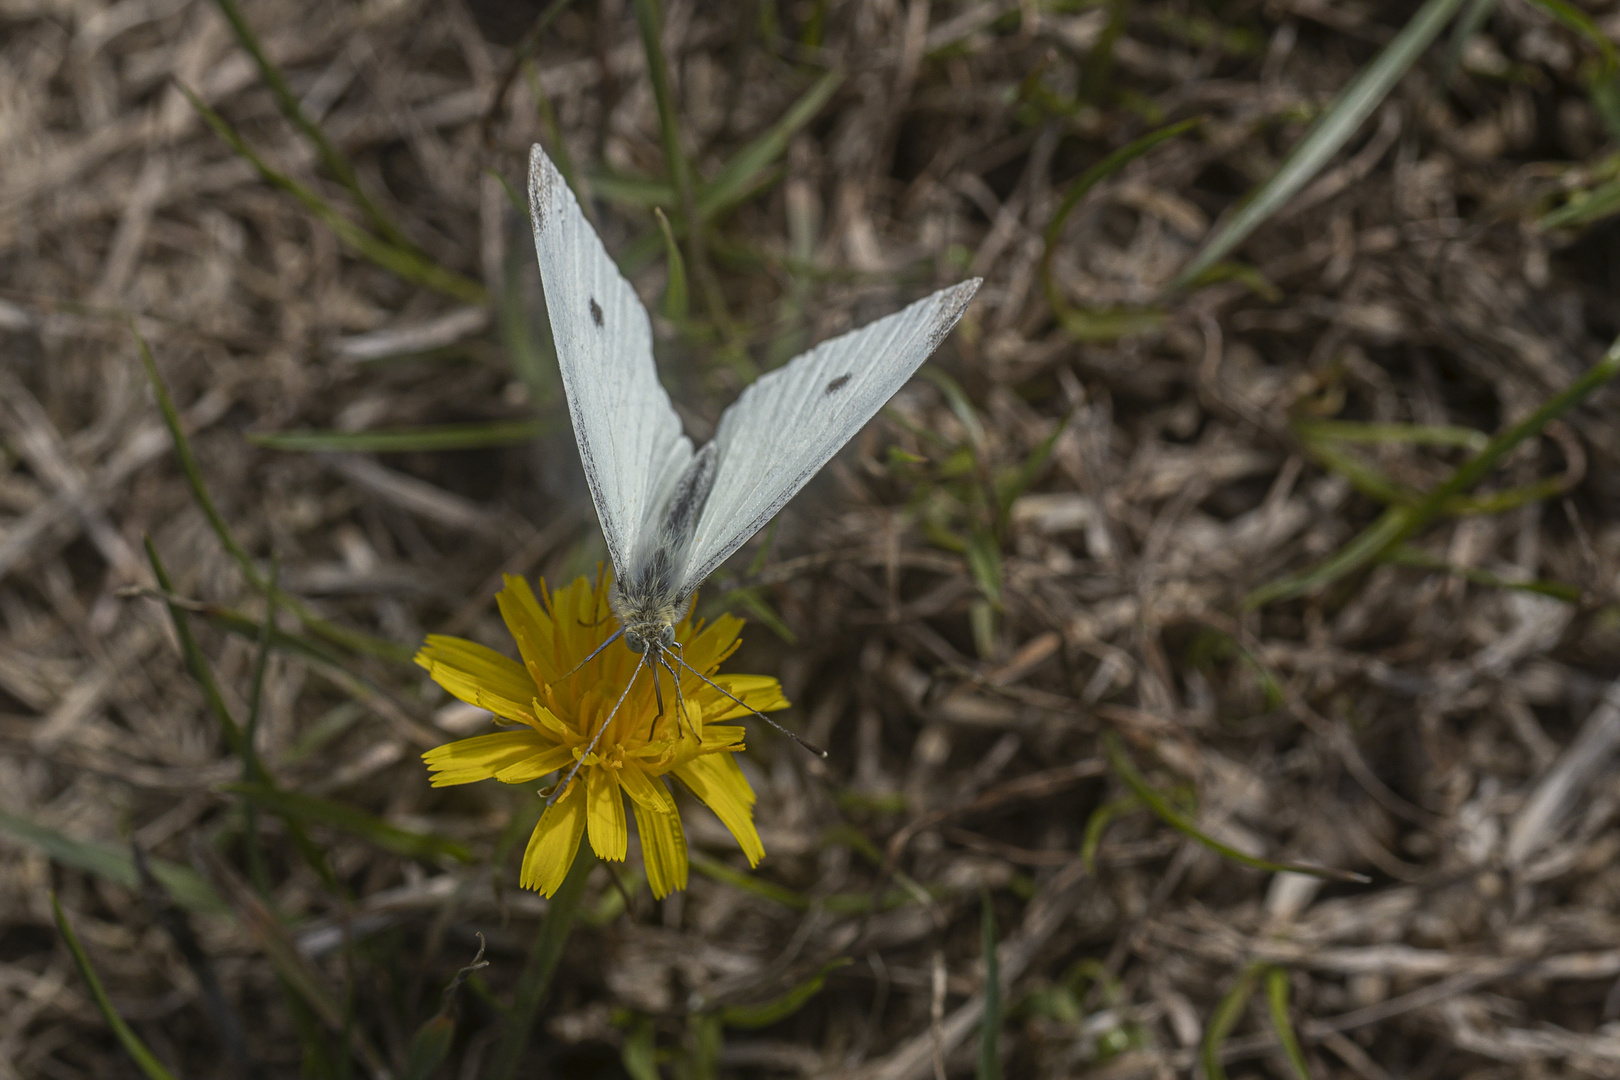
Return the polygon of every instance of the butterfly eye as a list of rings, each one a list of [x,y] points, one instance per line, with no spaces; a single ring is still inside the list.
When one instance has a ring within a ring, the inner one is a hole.
[[[624,641],[627,647],[632,651],[639,654],[644,652],[646,647],[646,641],[640,634],[630,631],[626,631],[624,637]]]
[[[659,644],[663,647],[667,648],[673,645],[675,641],[675,628],[672,626],[667,626],[662,629],[659,638]]]

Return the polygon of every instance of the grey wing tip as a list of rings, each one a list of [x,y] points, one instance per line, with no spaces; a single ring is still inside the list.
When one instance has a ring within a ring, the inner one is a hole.
[[[561,181],[560,174],[539,142],[532,144],[529,159],[529,180],[528,184],[531,213],[535,230],[543,229],[547,222],[547,215],[555,200],[555,185]]]
[[[939,303],[923,356],[932,355],[960,318],[982,283],[982,278],[976,277],[938,291],[934,296]]]
[[[974,277],[940,291],[945,301],[944,306],[953,320],[960,315],[983,283],[982,277]]]
[[[943,308],[950,323],[954,323],[961,315],[984,281],[981,277],[974,277],[942,291],[944,301]]]

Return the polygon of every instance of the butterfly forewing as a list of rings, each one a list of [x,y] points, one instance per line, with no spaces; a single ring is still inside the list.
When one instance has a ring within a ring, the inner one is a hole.
[[[977,278],[926,297],[892,315],[821,344],[755,381],[723,415],[714,441],[717,455],[715,479],[697,523],[681,579],[681,594],[689,594],[735,550],[761,528],[874,416],[930,355],[959,318],[981,282]]]
[[[649,317],[631,285],[622,276],[582,212],[573,192],[538,144],[531,151],[529,190],[534,237],[546,303],[579,453],[618,578],[633,576],[633,561],[649,548],[649,531],[659,528],[659,513],[692,455],[692,447],[656,373]]]

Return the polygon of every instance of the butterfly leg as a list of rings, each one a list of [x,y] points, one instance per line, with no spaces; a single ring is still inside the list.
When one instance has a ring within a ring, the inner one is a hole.
[[[664,706],[658,668],[657,664],[652,660],[651,649],[647,653],[643,654],[641,663],[637,667],[638,673],[642,666],[648,668],[652,675],[655,694],[656,708],[655,716],[650,720],[647,736],[650,740],[656,731],[657,725],[664,715]]]
[[[681,692],[679,677],[668,657],[660,654],[660,661],[666,670],[670,673],[676,697],[676,706],[678,730],[683,721],[687,732],[691,733],[694,739],[698,738],[695,728],[684,705],[684,697]]]

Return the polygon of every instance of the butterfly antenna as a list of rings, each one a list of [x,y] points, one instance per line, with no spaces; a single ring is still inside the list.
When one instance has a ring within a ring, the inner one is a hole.
[[[816,756],[824,759],[828,757],[827,752],[808,742],[792,731],[781,725],[731,693],[685,661],[680,654],[676,653],[675,658],[678,663],[705,683],[748,711],[774,729],[790,738],[804,749]]]
[[[641,669],[640,664],[633,670],[631,678],[612,710],[598,728],[590,743],[575,761],[572,767],[562,781],[558,783],[546,801],[544,808],[548,809],[566,792],[584,764],[584,759],[593,753],[607,727],[611,724],[632,689]]]
[[[567,678],[577,672],[597,656],[610,645],[620,639],[625,631],[621,628],[615,632],[571,670],[562,675],[559,679]]]

